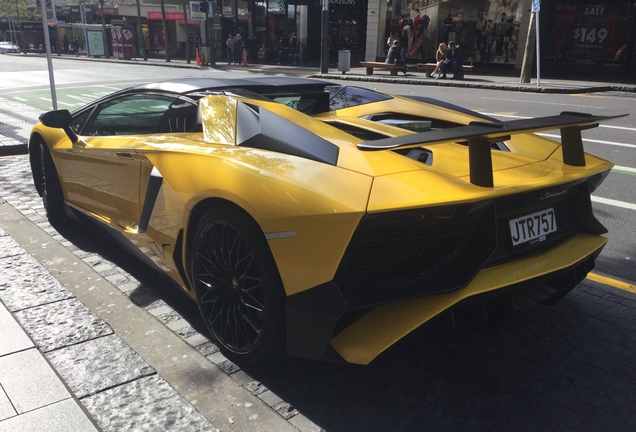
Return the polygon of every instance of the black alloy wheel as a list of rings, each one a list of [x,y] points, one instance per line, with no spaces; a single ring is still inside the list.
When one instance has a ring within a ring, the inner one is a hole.
[[[40,192],[47,215],[50,222],[59,222],[65,215],[63,199],[63,194],[55,167],[49,151],[46,145],[42,141],[39,144],[39,162],[38,166],[39,170],[39,178],[40,182],[39,187]]]
[[[191,244],[191,270],[200,311],[207,327],[229,357],[251,363],[256,363],[268,360],[280,354],[284,339],[284,298],[282,284],[265,238],[257,224],[240,210],[227,206],[223,206],[206,214],[199,222]]]

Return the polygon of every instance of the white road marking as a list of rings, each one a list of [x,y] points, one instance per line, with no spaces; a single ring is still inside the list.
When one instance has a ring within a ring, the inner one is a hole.
[[[22,102],[26,102],[28,100],[23,98],[17,97],[13,97],[13,98]]]
[[[636,204],[610,199],[593,196],[592,195],[591,199],[594,203],[595,202],[603,204],[615,206],[632,210],[636,210]]]
[[[600,127],[614,129],[626,130],[631,131],[636,131],[636,128],[624,127],[620,126],[606,125],[600,125]]]
[[[598,140],[583,138],[583,141],[593,143],[611,145],[622,147],[632,148],[636,148],[636,144],[623,143],[619,143],[610,141]],[[484,113],[483,114],[495,117],[526,119],[531,117],[518,116],[514,115],[491,113]],[[599,125],[601,127],[625,130],[632,131],[636,132],[636,128],[622,127],[618,126],[604,125]],[[551,138],[555,138],[560,139],[560,135],[551,134],[543,133],[536,133],[538,135]]]
[[[58,100],[57,102],[59,105],[74,106],[76,105],[72,104],[71,104],[63,102]],[[52,99],[45,98],[43,97],[39,97],[40,100],[43,100],[52,103]]]
[[[533,117],[520,116],[505,114],[482,112],[480,113],[488,116],[499,117],[509,118],[526,119],[531,118]],[[610,125],[604,125],[602,124],[598,127],[604,128],[617,129],[631,131],[636,131],[636,128]]]
[[[589,106],[577,104],[569,103],[571,104],[565,103],[559,103],[540,101],[521,100],[517,99],[508,99],[483,97],[482,99],[502,101],[506,101],[526,103],[531,103],[545,105],[551,105],[570,106],[588,108],[600,109],[601,110],[605,108],[595,106]]]
[[[613,170],[626,171],[636,173],[636,168],[627,167],[623,166],[615,166],[614,165]]]
[[[636,148],[636,144],[621,143],[609,141],[590,139],[586,138],[582,138],[582,141],[587,142],[599,144],[603,144],[631,148]],[[560,135],[543,133],[537,133],[537,135],[552,138],[560,139]]]
[[[78,100],[81,102],[86,103],[90,102],[91,101],[95,99],[91,98],[88,98],[83,96],[69,95],[66,97]]]

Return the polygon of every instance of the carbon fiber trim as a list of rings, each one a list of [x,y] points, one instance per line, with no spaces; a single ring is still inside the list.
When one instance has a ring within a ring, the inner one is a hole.
[[[148,187],[144,201],[141,214],[137,232],[142,233],[146,232],[158,194],[162,184],[163,178],[160,172],[154,166],[149,179]]]

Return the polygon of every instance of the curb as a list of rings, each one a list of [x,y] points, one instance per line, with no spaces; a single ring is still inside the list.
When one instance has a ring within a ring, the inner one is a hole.
[[[303,75],[310,78],[365,82],[376,82],[428,86],[488,89],[531,93],[564,94],[593,93],[614,91],[619,92],[636,93],[636,85],[623,83],[592,85],[579,84],[557,79],[558,84],[546,84],[539,86],[534,83],[501,83],[489,81],[483,82],[478,74],[474,76],[474,80],[470,79],[458,81],[450,80],[435,80],[429,79],[424,75],[420,76],[410,74],[404,77],[397,77],[377,75],[364,75],[364,68],[351,68],[351,76],[344,73],[315,73],[311,70],[316,68],[280,65],[269,65],[257,63],[248,65],[252,69],[262,69],[265,73],[271,68],[279,68],[284,69],[284,73],[295,75]],[[218,62],[214,65],[202,65],[198,66],[194,63],[185,63],[185,60],[178,59],[168,62],[164,60],[155,58],[146,60],[132,59],[103,58],[64,56],[53,55],[52,58],[59,58],[82,61],[93,61],[120,64],[151,65],[155,66],[188,69],[225,71],[227,66],[222,62]],[[517,77],[507,77],[511,79],[520,79]]]
[[[10,140],[4,141],[0,140],[0,157],[7,156],[12,156],[24,154],[28,153],[27,140]],[[2,135],[0,135],[1,140]]]
[[[613,85],[593,86],[580,86],[567,88],[562,86],[556,87],[542,87],[531,84],[507,84],[495,83],[473,82],[469,80],[455,81],[457,80],[436,80],[418,79],[405,77],[401,78],[393,78],[377,76],[370,76],[338,74],[316,74],[308,76],[314,78],[349,81],[370,82],[375,82],[425,86],[469,88],[536,93],[569,94],[588,93],[614,91],[631,92],[636,93],[636,86],[626,86],[622,84],[614,86]]]

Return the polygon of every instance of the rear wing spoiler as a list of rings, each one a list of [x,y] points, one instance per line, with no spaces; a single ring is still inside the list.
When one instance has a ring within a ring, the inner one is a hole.
[[[472,122],[467,126],[426,132],[359,143],[356,148],[366,151],[392,150],[438,144],[451,141],[468,143],[469,151],[470,180],[472,184],[484,187],[493,187],[493,178],[491,152],[491,144],[498,141],[509,139],[511,135],[522,133],[531,133],[549,130],[560,129],[563,158],[564,163],[571,166],[585,166],[585,156],[582,142],[581,131],[597,127],[599,122],[626,116],[627,114],[611,116],[595,116],[590,114],[571,112],[563,112],[559,115],[493,123],[479,122]]]

